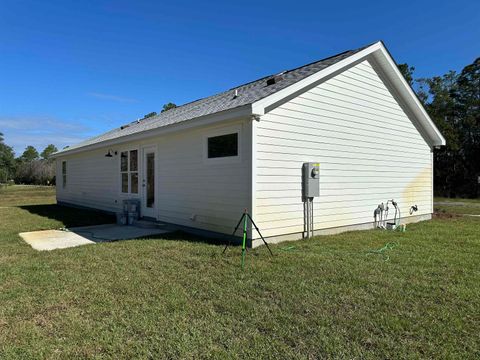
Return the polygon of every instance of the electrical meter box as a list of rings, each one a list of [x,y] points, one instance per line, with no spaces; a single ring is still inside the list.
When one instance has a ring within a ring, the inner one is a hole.
[[[320,167],[320,163],[309,162],[303,164],[302,171],[302,183],[303,197],[306,198],[319,197],[319,189]]]

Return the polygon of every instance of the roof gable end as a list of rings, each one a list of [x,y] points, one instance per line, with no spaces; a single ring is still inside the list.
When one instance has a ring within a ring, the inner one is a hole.
[[[365,60],[369,60],[372,64],[380,77],[388,86],[392,94],[404,109],[416,126],[419,131],[426,139],[431,146],[442,146],[446,143],[444,138],[431,119],[413,90],[400,72],[397,65],[388,51],[382,42],[377,42],[339,61],[334,64],[292,84],[264,98],[257,101],[252,104],[252,110],[254,114],[262,115],[268,112],[304,92],[308,90]]]

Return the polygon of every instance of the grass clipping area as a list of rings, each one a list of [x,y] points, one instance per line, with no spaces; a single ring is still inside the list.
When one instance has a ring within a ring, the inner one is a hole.
[[[480,240],[480,219],[463,217],[442,218],[407,226],[407,232],[361,231],[272,246],[275,256],[271,258],[265,247],[248,251],[245,271],[240,271],[240,248],[231,247],[223,257],[222,246],[201,242],[187,236],[179,236],[175,239],[151,239],[115,242],[47,252],[36,252],[19,239],[18,232],[109,221],[95,213],[56,207],[52,189],[11,189],[0,191],[0,359],[131,358],[180,358],[184,359],[213,358],[307,359],[320,358],[478,358],[480,354],[480,275],[479,270]],[[389,262],[382,256],[368,255],[369,250],[382,248],[388,241],[400,244],[389,252]],[[19,207],[4,194],[9,191],[18,191]],[[30,193],[35,204],[27,204]]]

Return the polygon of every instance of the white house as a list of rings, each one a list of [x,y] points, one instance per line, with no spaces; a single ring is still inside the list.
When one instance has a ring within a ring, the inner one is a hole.
[[[313,226],[315,235],[354,229],[372,228],[374,208],[388,199],[395,199],[401,208],[402,223],[430,219],[433,209],[433,148],[446,144],[444,139],[401,74],[381,41],[373,44],[239,86],[219,94],[189,103],[147,119],[133,122],[56,153],[57,165],[57,203],[118,212],[124,199],[140,198],[142,216],[181,226],[185,229],[197,229],[230,235],[244,208],[248,209],[264,236],[272,241],[302,238],[305,234],[305,218],[302,194],[302,163],[310,162],[320,163],[320,195],[313,201]],[[260,243],[256,232],[248,230],[254,246]],[[410,215],[409,210],[413,204],[418,206],[418,211]]]

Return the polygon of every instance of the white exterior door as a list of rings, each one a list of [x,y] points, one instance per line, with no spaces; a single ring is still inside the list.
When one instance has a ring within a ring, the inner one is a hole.
[[[141,203],[142,205],[142,216],[156,218],[156,157],[156,147],[154,146],[142,147],[142,199]]]

